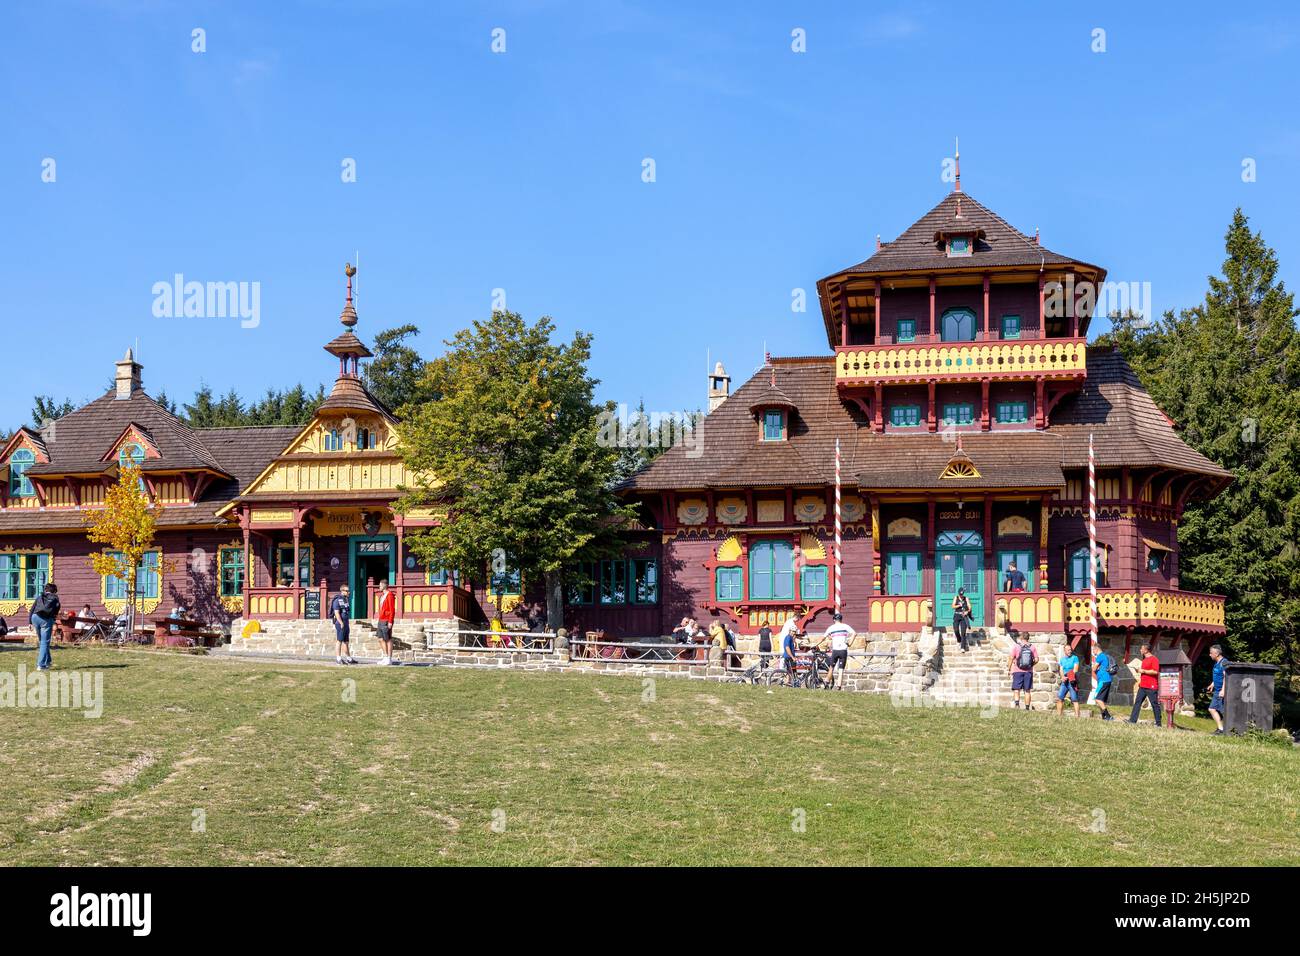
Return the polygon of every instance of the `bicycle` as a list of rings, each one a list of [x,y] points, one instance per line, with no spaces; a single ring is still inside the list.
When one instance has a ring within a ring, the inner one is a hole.
[[[829,656],[822,650],[814,647],[806,670],[796,684],[806,689],[821,690],[831,690],[834,686],[832,669]]]

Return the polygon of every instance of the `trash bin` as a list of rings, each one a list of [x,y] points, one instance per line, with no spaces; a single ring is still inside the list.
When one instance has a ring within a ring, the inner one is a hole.
[[[1244,662],[1227,664],[1225,679],[1225,730],[1232,734],[1244,734],[1251,726],[1267,732],[1273,730],[1274,690],[1275,675],[1279,668],[1273,665]]]

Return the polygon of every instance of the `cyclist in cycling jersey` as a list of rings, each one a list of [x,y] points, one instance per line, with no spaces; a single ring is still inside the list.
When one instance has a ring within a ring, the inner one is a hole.
[[[827,629],[824,636],[830,639],[830,653],[831,685],[834,690],[836,686],[836,669],[840,670],[838,689],[843,689],[844,683],[844,675],[847,668],[849,644],[855,636],[853,628],[843,622],[842,614],[837,612],[833,614],[833,622]]]

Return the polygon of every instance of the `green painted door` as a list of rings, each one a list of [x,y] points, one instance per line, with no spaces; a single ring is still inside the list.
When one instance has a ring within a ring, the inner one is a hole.
[[[351,588],[351,615],[353,619],[369,617],[369,612],[366,588],[367,582],[372,579],[377,583],[383,578],[387,578],[390,586],[396,584],[396,571],[394,563],[396,537],[391,535],[351,536],[349,542],[349,581]]]
[[[953,623],[952,603],[960,588],[964,588],[972,610],[971,627],[982,627],[984,621],[983,600],[983,553],[982,548],[969,548],[936,549],[936,619],[940,626],[951,627]]]

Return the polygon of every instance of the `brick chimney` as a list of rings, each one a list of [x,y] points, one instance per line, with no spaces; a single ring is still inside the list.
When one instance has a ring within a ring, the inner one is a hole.
[[[708,400],[710,413],[723,403],[729,395],[731,377],[726,374],[722,362],[717,362],[713,371],[709,378]]]
[[[132,351],[129,347],[123,359],[115,363],[116,372],[115,377],[115,399],[120,400],[130,399],[133,393],[142,388],[141,374],[142,366],[134,360]]]

